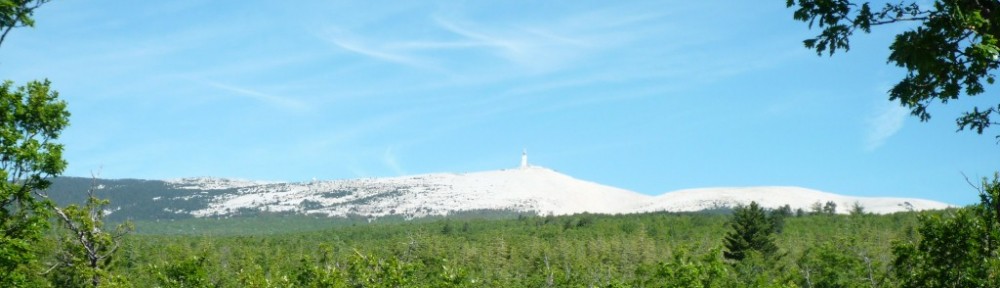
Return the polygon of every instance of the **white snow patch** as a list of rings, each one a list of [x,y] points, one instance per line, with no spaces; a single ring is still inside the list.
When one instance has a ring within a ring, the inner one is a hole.
[[[275,183],[278,182],[248,180],[242,179],[233,179],[209,177],[193,177],[189,178],[170,179],[163,181],[176,186],[174,188],[190,190],[219,190],[237,188],[260,185]]]
[[[361,215],[371,217],[398,215],[411,218],[474,210],[507,210],[558,215],[585,213],[620,214],[659,211],[683,212],[744,205],[755,201],[768,208],[776,208],[788,204],[793,209],[809,210],[814,203],[824,204],[828,201],[836,202],[838,213],[847,213],[855,202],[859,203],[869,212],[882,214],[912,210],[942,209],[952,206],[944,203],[921,199],[897,198],[853,197],[797,187],[757,187],[688,189],[652,196],[581,180],[538,166],[530,166],[525,168],[468,173],[443,173],[385,178],[371,178],[293,183],[268,183],[253,181],[212,178],[187,178],[171,182],[181,187],[200,191],[236,188],[236,192],[210,196],[201,193],[177,197],[185,200],[197,197],[210,197],[208,207],[189,212],[197,217],[227,215],[246,209],[275,212],[284,211],[332,216]]]
[[[640,208],[637,212],[656,211],[696,211],[724,207],[733,207],[737,205],[749,205],[753,200],[765,208],[777,208],[788,204],[793,210],[800,209],[809,211],[815,202],[823,205],[827,202],[834,202],[837,206],[837,213],[847,214],[854,203],[858,203],[868,212],[879,214],[883,214],[913,210],[917,211],[935,209],[944,209],[952,206],[948,204],[924,199],[877,197],[867,197],[847,196],[798,187],[773,186],[775,187],[746,187],[689,189],[665,193],[656,197],[649,203]]]

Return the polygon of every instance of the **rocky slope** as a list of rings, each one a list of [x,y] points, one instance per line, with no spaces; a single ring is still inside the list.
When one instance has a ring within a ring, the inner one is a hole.
[[[457,174],[446,173],[386,178],[371,178],[299,183],[259,183],[212,178],[194,178],[175,180],[167,183],[177,189],[190,191],[189,195],[175,196],[206,203],[201,208],[179,211],[196,216],[225,216],[250,211],[286,212],[332,216],[358,215],[372,217],[399,215],[409,218],[433,215],[447,215],[458,211],[499,210],[559,215],[589,212],[610,214],[661,211],[694,211],[731,207],[756,201],[765,207],[774,208],[784,205],[808,211],[816,203],[835,202],[839,213],[846,213],[856,202],[870,212],[878,213],[947,208],[948,204],[922,199],[859,197],[841,195],[797,187],[706,188],[683,190],[652,196],[581,180],[542,167],[530,166],[525,168]]]

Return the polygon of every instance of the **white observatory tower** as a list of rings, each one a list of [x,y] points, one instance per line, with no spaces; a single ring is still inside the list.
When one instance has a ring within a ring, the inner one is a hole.
[[[524,149],[522,153],[520,168],[520,169],[524,169],[528,168],[528,161],[526,149]]]

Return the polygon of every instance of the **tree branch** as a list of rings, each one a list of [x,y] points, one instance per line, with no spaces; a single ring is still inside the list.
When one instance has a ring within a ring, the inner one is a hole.
[[[869,24],[875,26],[889,24],[900,22],[909,21],[925,21],[930,19],[930,17],[911,17],[909,18],[892,18],[888,20],[873,22]]]
[[[2,44],[5,38],[12,28],[14,28],[14,26],[9,26],[5,28],[2,34],[0,34],[0,46],[2,46]]]

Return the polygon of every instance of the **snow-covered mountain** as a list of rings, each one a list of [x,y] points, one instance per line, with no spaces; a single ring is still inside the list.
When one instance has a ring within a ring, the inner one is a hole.
[[[949,208],[948,204],[924,199],[879,197],[861,197],[841,195],[799,187],[779,186],[766,186],[768,187],[712,188],[688,189],[665,193],[655,197],[639,208],[638,211],[672,211],[676,212],[691,211],[698,211],[722,207],[733,207],[737,205],[746,205],[753,201],[766,208],[776,208],[788,204],[793,210],[798,209],[810,211],[813,205],[824,205],[828,202],[832,202],[838,206],[837,212],[843,214],[849,213],[849,209],[856,203],[861,205],[866,212],[885,214],[910,210],[914,211]]]
[[[258,209],[273,212],[293,212],[334,216],[358,215],[371,216],[403,215],[407,217],[419,217],[431,215],[446,215],[454,211],[494,210],[533,211],[541,214],[606,213],[629,213],[651,198],[646,195],[576,179],[546,168],[531,166],[526,168],[458,174],[443,173],[387,178],[370,178],[300,183],[279,183],[247,185],[245,181],[234,182],[239,187],[227,187],[220,185],[224,180],[209,178],[182,179],[172,182],[180,189],[204,191],[235,188],[236,193],[227,193],[199,196],[207,198],[207,207],[189,212],[196,216],[226,215],[242,209]]]
[[[167,181],[167,185],[176,190],[190,191],[162,200],[195,201],[202,204],[184,209],[165,208],[173,213],[188,214],[198,217],[234,215],[249,211],[288,212],[305,214],[335,216],[357,215],[371,217],[398,215],[409,218],[433,215],[446,215],[460,211],[501,210],[559,215],[589,212],[609,214],[661,211],[697,211],[746,204],[755,201],[768,208],[790,205],[793,210],[800,208],[807,211],[816,203],[835,202],[839,213],[846,213],[853,203],[861,204],[867,212],[888,213],[911,210],[944,209],[948,204],[922,199],[854,197],[795,187],[706,188],[683,190],[652,196],[573,178],[550,169],[536,166],[525,166],[515,169],[456,174],[447,173],[385,178],[372,178],[296,183],[270,183],[212,178],[190,178]]]

